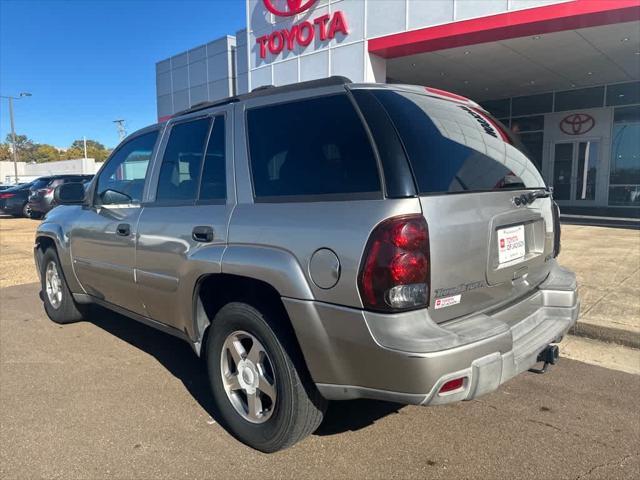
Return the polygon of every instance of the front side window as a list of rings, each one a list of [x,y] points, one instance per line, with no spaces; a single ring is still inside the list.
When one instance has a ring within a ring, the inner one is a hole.
[[[182,201],[191,201],[196,199],[200,174],[200,170],[206,142],[211,122],[211,118],[202,118],[197,120],[180,123],[173,126],[166,146],[159,175],[158,187],[155,201],[161,202]]]
[[[96,189],[96,203],[101,205],[118,204],[124,204],[132,202],[141,202],[143,193],[145,178],[149,163],[158,135],[158,131],[154,131],[139,136],[122,145],[109,160],[107,164],[98,177]]]
[[[255,108],[248,111],[247,118],[251,167],[256,198],[267,197],[305,196],[376,193],[381,190],[376,159],[363,125],[348,97],[342,94],[288,103]]]
[[[438,100],[422,94],[385,90],[380,90],[373,93],[386,109],[396,127],[405,147],[420,193],[426,194],[471,192],[531,188],[544,188],[542,177],[534,165],[521,150],[501,139],[501,135],[508,135],[507,131],[486,114],[457,103]],[[509,142],[518,143],[510,137]]]

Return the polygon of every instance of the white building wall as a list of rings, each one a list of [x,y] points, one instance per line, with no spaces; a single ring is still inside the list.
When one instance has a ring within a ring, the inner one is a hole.
[[[10,161],[0,161],[0,184],[14,184],[15,175],[14,162]],[[17,167],[19,177],[23,176],[24,172],[25,162],[17,162]]]
[[[50,162],[38,163],[34,163],[18,162],[18,169],[19,181],[30,181],[41,176],[68,174],[95,174],[104,162],[97,162],[92,158],[82,159],[74,159]],[[13,161],[0,161],[0,183],[9,184],[13,184],[15,179],[14,166]]]
[[[570,0],[317,0],[310,9],[294,17],[281,17],[273,15],[266,9],[264,0],[245,0],[247,28],[171,57],[156,63],[157,114],[160,119],[204,101],[213,101],[239,93],[246,93],[257,87],[265,85],[281,85],[339,75],[345,76],[356,82],[386,82],[386,60],[368,53],[367,39],[473,18]],[[268,52],[266,58],[261,58],[257,38],[291,26],[305,20],[311,21],[325,14],[331,15],[338,10],[342,11],[347,21],[349,34],[345,36],[339,33],[334,39],[321,41],[316,34],[313,42],[306,47],[296,46],[291,52],[286,47],[277,57]]]
[[[308,10],[294,17],[279,17],[272,14],[266,9],[263,0],[246,0],[249,29],[248,34],[248,82],[243,81],[239,94],[264,85],[281,85],[336,75],[343,75],[356,82],[386,82],[386,61],[368,53],[367,40],[396,33],[516,10],[563,2],[571,0],[319,0]],[[267,58],[261,58],[257,38],[288,27],[303,21],[313,19],[325,14],[331,14],[338,10],[343,11],[348,23],[349,34],[323,43],[316,37],[308,47],[297,46],[292,52],[285,48],[277,57],[267,52]],[[245,60],[239,53],[238,62]]]
[[[235,73],[233,62],[233,52],[236,47],[236,37],[228,35],[206,44],[161,61],[156,64],[156,78],[157,112],[159,118],[178,112],[198,103],[227,97],[234,94]]]

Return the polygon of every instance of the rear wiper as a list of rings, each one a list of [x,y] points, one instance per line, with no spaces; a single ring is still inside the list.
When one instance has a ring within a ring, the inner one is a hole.
[[[514,204],[517,206],[525,205],[533,203],[536,199],[541,198],[547,198],[551,196],[551,191],[546,189],[541,189],[543,190],[538,190],[534,191],[518,196],[513,199]]]
[[[544,189],[542,190],[538,190],[528,193],[526,196],[529,204],[534,202],[536,199],[541,198],[547,198],[551,195],[550,191]]]

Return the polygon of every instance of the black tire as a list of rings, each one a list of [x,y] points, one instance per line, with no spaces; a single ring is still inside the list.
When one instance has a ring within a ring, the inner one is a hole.
[[[213,321],[206,346],[206,362],[216,410],[220,415],[224,427],[239,440],[249,446],[266,453],[275,452],[289,447],[314,432],[322,421],[326,406],[326,402],[310,379],[300,357],[299,350],[291,334],[276,322],[272,321],[274,314],[263,312],[245,303],[229,303],[220,310]],[[252,423],[244,418],[236,410],[228,397],[223,384],[220,364],[223,345],[228,336],[236,331],[244,331],[254,336],[264,347],[273,366],[277,398],[271,416],[263,423]]]
[[[26,218],[32,218],[32,212],[30,207],[29,207],[28,203],[25,203],[22,208],[22,216]]]
[[[53,248],[47,248],[44,253],[40,264],[41,282],[41,295],[44,305],[45,311],[50,319],[54,322],[60,324],[65,324],[72,323],[83,320],[86,306],[76,304],[68,287],[60,263],[56,250]],[[60,281],[61,299],[57,307],[53,305],[47,293],[46,277],[47,273],[47,269],[52,262]]]

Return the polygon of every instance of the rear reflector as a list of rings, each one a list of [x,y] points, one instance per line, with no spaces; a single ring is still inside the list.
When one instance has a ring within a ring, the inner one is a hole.
[[[450,392],[460,389],[463,387],[465,378],[467,377],[463,377],[452,380],[451,380],[443,384],[439,391],[439,394]]]

